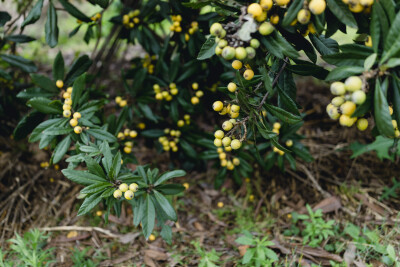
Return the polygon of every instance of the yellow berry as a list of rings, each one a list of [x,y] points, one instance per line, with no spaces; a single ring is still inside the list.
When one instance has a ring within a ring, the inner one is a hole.
[[[67,98],[66,100],[65,98],[64,104],[71,105],[72,105],[72,101],[71,98]]]
[[[188,190],[189,188],[189,183],[183,183],[183,185],[185,188],[185,190]]]
[[[122,191],[118,189],[116,190],[115,190],[113,194],[114,198],[118,198],[122,197]]]
[[[389,111],[390,115],[393,115],[393,109],[390,105],[389,107]]]
[[[127,146],[124,147],[124,151],[126,154],[130,154],[132,150],[132,148]]]
[[[231,138],[229,137],[225,137],[222,139],[222,143],[224,147],[226,147],[230,145],[231,143]]]
[[[359,105],[363,104],[364,103],[366,99],[366,95],[364,91],[360,90],[356,90],[358,91],[353,92],[351,96],[352,101],[356,104]]]
[[[247,52],[245,48],[243,47],[237,47],[235,50],[235,57],[240,60],[244,60],[247,56]]]
[[[136,138],[137,136],[137,131],[133,130],[129,132],[129,136],[132,138]]]
[[[335,107],[339,107],[341,105],[345,102],[345,99],[343,97],[339,96],[338,97],[334,97],[331,102]]]
[[[222,102],[220,101],[215,101],[212,106],[213,110],[218,112],[222,110],[224,106]]]
[[[56,81],[56,85],[58,88],[62,88],[64,85],[63,81],[62,80],[58,80]]]
[[[185,124],[186,123],[182,120],[178,120],[177,125],[179,127],[183,127]]]
[[[220,209],[221,208],[224,206],[224,203],[222,202],[218,202],[217,205]]]
[[[73,118],[78,120],[79,119],[81,118],[81,114],[79,112],[75,112],[73,115]]]
[[[78,125],[78,121],[77,120],[73,118],[73,119],[70,120],[70,124],[73,128],[74,127]]]
[[[240,106],[234,104],[234,105],[231,106],[231,111],[234,112],[239,112],[240,110]]]
[[[133,183],[129,185],[129,190],[133,192],[137,192],[139,187],[138,184],[134,183]]]
[[[359,3],[355,4],[350,4],[349,7],[350,11],[354,13],[359,13],[363,11],[364,7]]]
[[[218,153],[223,153],[223,148],[219,147],[217,150]]]
[[[125,107],[127,104],[127,100],[122,100],[120,103],[120,107]]]
[[[257,3],[253,3],[249,5],[247,9],[247,12],[255,17],[261,15],[263,11],[261,5]]]
[[[373,43],[372,45],[372,40],[371,36],[368,36],[366,42],[365,40],[365,45],[368,47],[372,47]]]
[[[65,92],[65,94],[64,92],[62,97],[65,99],[67,99],[71,97],[71,94],[69,92]]]
[[[222,140],[217,138],[215,139],[214,140],[214,145],[218,147],[221,147],[222,145]]]
[[[273,1],[271,0],[260,0],[260,4],[262,8],[266,10],[270,10],[271,9],[273,5]]]
[[[237,70],[241,69],[243,65],[241,61],[237,60],[234,60],[232,63],[232,67]]]
[[[279,23],[280,17],[279,19],[279,15],[275,14],[270,17],[270,22],[275,25]]]
[[[287,140],[286,142],[286,146],[289,147],[291,147],[293,145],[293,141],[291,140]]]
[[[243,76],[246,80],[250,80],[254,77],[254,73],[253,70],[249,69],[248,69],[244,72]]]
[[[142,130],[145,129],[146,126],[145,123],[142,122],[138,124],[138,128]]]
[[[130,200],[132,200],[134,197],[134,192],[130,191],[132,190],[127,190],[124,194],[125,199]]]
[[[230,82],[227,87],[228,89],[228,91],[232,92],[232,93],[236,91],[237,87],[237,85],[235,83],[231,82]]]
[[[241,142],[237,139],[233,140],[232,140],[230,145],[232,148],[232,149],[236,150],[240,148],[241,146]]]
[[[290,1],[291,0],[274,0],[277,5],[279,6],[283,6],[287,5]]]
[[[66,118],[71,116],[71,111],[69,110],[64,110],[63,112],[63,116],[66,117]]]
[[[234,168],[234,163],[233,165],[232,161],[228,160],[230,161],[227,161],[227,166],[226,166],[228,170],[233,170]]]
[[[193,83],[192,85],[192,89],[195,90],[197,90],[199,87],[198,83]]]
[[[340,82],[333,82],[330,87],[330,90],[333,95],[342,95],[346,93],[346,87],[344,83]]]
[[[228,147],[224,147],[224,150],[227,152],[231,152],[232,150],[231,146],[226,146]]]
[[[228,121],[225,121],[222,125],[223,130],[228,131],[232,129],[233,127],[233,126],[232,122]]]
[[[336,107],[332,104],[331,103],[327,105],[326,110],[326,111],[331,119],[336,120],[340,117],[340,113],[338,111],[337,107]]]
[[[82,128],[80,126],[76,126],[74,127],[74,131],[77,135],[78,134],[82,133]]]
[[[154,241],[156,238],[152,233],[149,237],[149,241]]]
[[[311,12],[315,15],[319,15],[323,13],[324,12],[326,8],[326,4],[325,0],[312,0],[309,3],[308,7]]]
[[[63,106],[63,110],[71,110],[71,106],[67,104],[64,104]]]
[[[127,184],[125,183],[123,183],[119,185],[119,190],[123,191],[121,192],[126,192],[129,188]]]
[[[350,116],[346,115],[344,115],[344,114],[340,116],[339,121],[340,125],[350,127],[356,122],[357,118],[351,118]]]
[[[221,54],[224,59],[229,60],[233,59],[235,57],[236,53],[236,52],[235,48],[228,46],[227,46],[222,49],[222,53]]]
[[[204,92],[200,90],[195,93],[198,98],[201,98],[204,94]]]
[[[279,129],[278,130],[281,128],[281,124],[279,122],[275,122],[273,125],[274,130],[275,129]]]
[[[222,160],[226,159],[227,155],[227,154],[223,152],[219,154],[219,159]]]
[[[224,136],[224,132],[221,130],[217,130],[214,134],[215,138],[220,139],[222,139]]]
[[[115,98],[115,102],[118,104],[122,101],[122,97],[118,96]]]
[[[195,96],[191,98],[191,102],[194,106],[195,105],[199,103],[199,98]]]
[[[171,94],[173,95],[177,95],[179,92],[180,91],[176,88],[174,88],[170,90]]]
[[[233,160],[232,161],[235,166],[236,166],[240,165],[240,161],[239,158],[233,158]]]
[[[398,128],[397,127],[397,121],[396,120],[392,120],[392,124],[394,129]]]
[[[298,13],[297,15],[297,19],[299,23],[304,24],[302,25],[308,24],[309,20],[310,22],[311,15],[310,11],[309,11],[305,9],[301,9]]]
[[[210,28],[210,31],[211,35],[218,36],[220,35],[223,30],[223,28],[221,24],[219,23],[213,23]]]
[[[355,103],[354,103],[350,101],[347,101],[340,106],[340,111],[341,109],[342,114],[350,116],[353,114],[356,108],[356,107]]]
[[[239,112],[230,112],[230,117],[232,118],[236,118],[240,115]]]
[[[356,125],[359,130],[362,131],[366,130],[368,126],[368,120],[364,118],[361,118],[357,120],[357,124]]]
[[[73,88],[74,87],[68,87],[66,91],[67,93],[72,94]]]

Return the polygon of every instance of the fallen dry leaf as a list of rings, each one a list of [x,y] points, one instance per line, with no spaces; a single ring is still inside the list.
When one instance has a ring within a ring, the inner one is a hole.
[[[78,232],[74,230],[69,232],[68,231],[67,238],[73,238],[78,236]]]
[[[155,250],[149,250],[149,249],[144,251],[145,255],[146,256],[151,258],[152,259],[159,261],[164,261],[168,259],[168,255],[165,253]]]
[[[243,257],[247,251],[247,250],[249,247],[249,245],[242,245],[238,247],[239,253],[241,257]]]

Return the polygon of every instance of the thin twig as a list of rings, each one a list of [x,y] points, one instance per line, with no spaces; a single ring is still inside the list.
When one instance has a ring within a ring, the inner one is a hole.
[[[73,226],[59,226],[55,227],[47,227],[39,228],[39,230],[46,231],[86,231],[90,232],[95,231],[102,233],[112,238],[120,238],[121,236],[122,235],[115,234],[108,230],[98,227],[91,227]]]

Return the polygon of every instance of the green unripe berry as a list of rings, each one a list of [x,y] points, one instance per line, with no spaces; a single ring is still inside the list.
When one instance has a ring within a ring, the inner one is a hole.
[[[249,59],[253,59],[256,55],[256,52],[254,48],[252,47],[246,47],[246,49],[245,49],[247,54],[247,58]]]
[[[239,47],[235,49],[235,57],[240,60],[242,60],[246,58],[247,57],[247,53],[245,48],[243,47]]]
[[[368,126],[368,120],[364,118],[361,118],[357,120],[357,124],[356,125],[359,130],[362,131],[366,130]]]
[[[353,92],[351,97],[352,101],[358,105],[360,105],[364,103],[366,99],[366,95],[364,91],[360,90],[356,90],[358,91]]]
[[[356,76],[350,76],[352,77],[348,77],[345,82],[345,86],[347,91],[352,92],[359,90],[362,88],[362,81],[360,77]]]
[[[228,45],[228,44],[227,40],[223,39],[221,39],[218,43],[218,47],[223,48]]]
[[[250,46],[253,48],[257,49],[260,45],[260,43],[258,39],[251,39],[250,42]]]
[[[274,30],[274,26],[269,22],[263,22],[259,27],[259,31],[261,35],[267,35],[271,34]]]
[[[341,95],[345,94],[346,90],[345,84],[341,82],[335,82],[331,84],[330,89],[331,93],[334,95]]]
[[[326,109],[327,113],[331,119],[336,120],[340,117],[340,115],[338,111],[337,107],[336,107],[332,104],[328,104]]]
[[[342,97],[338,96],[339,97],[334,97],[331,102],[334,106],[338,107],[344,103],[345,101],[346,100]]]
[[[222,53],[223,54],[221,54],[224,59],[229,60],[233,59],[235,56],[235,48],[228,46],[227,46],[223,48]]]
[[[213,23],[210,28],[210,34],[214,36],[219,36],[223,29],[222,25],[219,23]]]

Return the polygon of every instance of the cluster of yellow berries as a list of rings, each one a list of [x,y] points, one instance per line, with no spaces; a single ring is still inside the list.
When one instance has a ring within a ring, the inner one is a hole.
[[[170,83],[168,88],[161,88],[159,84],[155,84],[153,85],[153,89],[155,93],[155,99],[161,101],[164,99],[167,101],[171,101],[173,99],[172,95],[176,95],[180,92],[179,91],[175,83]]]
[[[371,7],[374,2],[374,0],[341,0],[346,4],[347,4],[351,12],[355,13],[359,13],[363,11],[367,12],[368,14],[371,10]]]
[[[101,13],[96,13],[95,15],[91,17],[91,19],[94,23],[95,22],[100,20],[102,16]],[[81,23],[80,19],[79,21],[78,19],[78,23]]]
[[[188,33],[185,33],[185,41],[189,41],[190,37],[190,35],[193,35],[198,29],[198,23],[197,21],[193,21],[192,23],[191,21],[191,25],[188,31]]]
[[[123,15],[122,20],[123,25],[127,28],[134,28],[134,26],[140,22],[140,20],[137,16],[140,14],[140,10],[136,10],[138,9],[131,11],[127,14]]]
[[[239,158],[235,157],[231,158],[231,156],[225,152],[229,152],[232,151],[232,147],[230,146],[226,146],[225,148],[219,147],[218,146],[217,151],[219,155],[220,163],[221,167],[225,167],[229,170],[234,170],[235,166],[236,166],[240,165],[240,161]]]
[[[278,136],[280,132],[281,124],[279,122],[275,122],[273,125],[273,127],[272,132],[276,133]]]
[[[220,115],[224,115],[229,114],[229,115],[232,119],[236,119],[239,116],[240,106],[235,104],[231,104],[223,105],[225,104],[221,101],[215,101],[213,104],[213,110],[219,112]],[[228,86],[232,84],[236,86],[234,83],[230,83]]]
[[[121,96],[117,96],[115,99],[116,104],[120,106],[121,107],[125,107],[127,104],[128,103],[127,100],[123,99]]]
[[[124,132],[120,132],[117,134],[117,138],[120,140],[125,140],[125,138],[136,138],[138,134],[137,131],[128,129],[125,129]],[[132,141],[128,141],[124,143],[124,147],[123,151],[127,154],[129,154],[133,151],[132,150],[134,144]]]
[[[134,193],[138,191],[139,187],[138,184],[134,183],[131,183],[128,187],[128,184],[124,183],[123,183],[119,185],[118,189],[115,190],[113,194],[114,198],[121,198],[123,194],[126,200],[132,200],[134,197]]]
[[[197,83],[193,83],[192,85],[192,89],[197,92],[195,92],[195,96],[191,97],[191,102],[193,105],[197,105],[199,102],[201,97],[202,98],[204,96],[204,92],[202,90],[198,90],[199,86],[199,84]]]
[[[142,66],[146,69],[149,74],[153,74],[154,72],[155,65],[152,63],[157,59],[156,55],[149,56],[151,55],[149,55],[147,53],[142,61]]]
[[[179,143],[179,137],[181,136],[181,132],[178,130],[172,130],[168,128],[164,130],[164,132],[166,135],[167,136],[162,136],[158,138],[159,143],[163,146],[163,150],[166,151],[172,150],[173,152],[177,152],[178,150],[177,144]]]
[[[172,24],[170,27],[170,30],[174,32],[182,32],[182,28],[180,24],[180,23],[182,20],[182,19],[181,15],[173,15],[171,16]]]
[[[184,117],[184,119],[178,120],[177,125],[178,127],[182,127],[186,125],[189,125],[190,123],[190,116],[189,114],[185,114]]]
[[[397,122],[396,120],[392,120],[392,124],[394,128],[395,136],[397,138],[399,138],[400,137],[400,133]],[[389,107],[390,115],[394,114],[393,113],[393,108],[391,107]]]
[[[351,76],[346,79],[344,83],[339,81],[332,83],[330,87],[330,90],[333,95],[337,95],[331,101],[331,103],[327,105],[326,110],[330,118],[335,120],[339,119],[339,123],[343,126],[351,127],[356,123],[357,127],[360,131],[364,131],[368,126],[368,120],[364,118],[351,117],[359,104],[360,105],[364,103],[366,99],[366,93],[362,90],[363,84],[362,79],[357,76]]]
[[[218,147],[219,147],[223,146],[227,151],[227,147],[232,147],[230,148],[236,150],[240,148],[242,144],[240,140],[233,136],[232,135],[232,139],[230,136],[225,136],[224,130],[225,131],[229,132],[233,127],[236,122],[234,119],[230,119],[232,120],[225,121],[222,125],[222,127],[224,131],[221,130],[217,130],[214,134],[215,139],[214,140],[214,145]]]
[[[68,87],[66,91],[63,93],[62,97],[64,98],[63,111],[63,115],[66,119],[67,118],[71,117],[71,109],[72,101],[71,97],[73,89],[72,87]],[[77,135],[78,134],[82,133],[82,127],[78,125],[78,121],[81,117],[81,114],[78,112],[74,112],[73,117],[70,121],[70,126],[74,127],[74,131]],[[64,84],[62,80],[57,80],[56,82],[56,86],[60,89],[64,88]]]

